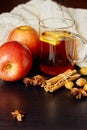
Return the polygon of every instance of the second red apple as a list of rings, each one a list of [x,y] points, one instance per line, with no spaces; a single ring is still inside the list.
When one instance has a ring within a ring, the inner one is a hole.
[[[8,36],[8,39],[6,40],[11,41],[16,41],[20,42],[25,45],[30,49],[32,53],[34,58],[39,54],[39,50],[40,44],[39,36],[35,29],[29,26],[23,25],[25,26],[19,26],[13,29]]]

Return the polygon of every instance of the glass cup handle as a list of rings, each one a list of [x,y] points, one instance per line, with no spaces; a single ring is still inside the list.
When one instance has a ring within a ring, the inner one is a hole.
[[[84,50],[82,54],[80,55],[82,56],[81,59],[77,58],[79,59],[73,60],[73,62],[74,64],[80,62],[82,62],[86,57],[86,51],[87,45],[86,44],[87,42],[85,38],[78,34],[72,34],[73,37],[77,39],[79,39],[77,40],[81,42],[79,43],[81,43],[83,47],[81,48]],[[78,51],[77,53],[79,53]],[[79,57],[80,57],[80,56],[79,55]]]
[[[81,36],[82,35],[72,33],[72,39],[73,39],[71,44],[70,45],[69,51],[70,49],[69,55],[67,55],[67,56],[71,63],[73,65],[77,63],[82,62],[86,57],[87,56],[86,51],[87,46],[86,43],[87,43],[86,39]],[[78,45],[75,41],[75,39],[78,40]],[[80,51],[81,49],[81,53]],[[67,50],[68,50],[68,49],[67,48]],[[66,51],[66,53],[67,53],[67,52]],[[70,55],[70,53],[71,53],[71,54]]]
[[[87,43],[87,40],[82,36],[78,34],[74,34],[73,32],[72,36],[78,38],[82,41],[83,44]]]

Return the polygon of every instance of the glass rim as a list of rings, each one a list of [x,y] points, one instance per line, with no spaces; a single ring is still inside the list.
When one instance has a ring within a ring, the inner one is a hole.
[[[50,18],[41,19],[40,22],[39,22],[41,27],[51,29],[66,29],[71,27],[75,25],[75,21],[73,19],[64,17],[63,19],[67,21],[71,21],[71,24],[66,26],[65,28],[65,26],[61,27],[49,27],[45,25],[44,26],[44,21],[54,19],[58,19],[58,17],[48,17]]]

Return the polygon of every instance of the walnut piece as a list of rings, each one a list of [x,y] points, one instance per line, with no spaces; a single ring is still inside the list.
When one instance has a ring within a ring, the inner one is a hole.
[[[74,84],[72,81],[66,81],[65,84],[65,88],[69,89],[70,90],[73,88]]]
[[[13,111],[15,112],[11,112],[11,114],[13,117],[14,118],[18,120],[16,121],[22,121],[22,119],[24,116],[24,112],[17,110]]]
[[[80,69],[80,73],[83,75],[87,75],[87,67],[83,67]]]
[[[84,86],[86,83],[86,79],[84,78],[80,78],[76,80],[76,85],[80,87]]]
[[[83,90],[87,92],[87,83],[83,86]]]

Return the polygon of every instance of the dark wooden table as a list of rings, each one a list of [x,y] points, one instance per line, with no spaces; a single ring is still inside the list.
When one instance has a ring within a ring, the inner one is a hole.
[[[68,90],[66,90],[63,88],[59,90],[54,93],[47,93],[42,89],[38,87],[32,87],[26,88],[22,82],[23,81],[13,83],[9,83],[2,81],[0,81],[0,130],[86,130],[87,128],[87,98],[85,98],[81,100],[77,100],[73,98]],[[23,111],[26,113],[23,122],[18,122],[12,118],[11,113],[13,110],[18,109]]]
[[[49,93],[45,92],[42,88],[38,87],[25,87],[25,86],[22,80],[21,81],[13,82],[7,82],[0,80],[0,130],[86,130],[87,128],[87,98],[83,98],[82,100],[77,100],[73,98],[69,91],[63,88],[59,90],[54,93]],[[0,12],[10,11],[12,8],[18,4],[25,2],[27,2],[27,0],[23,1],[19,0],[11,0],[7,1],[3,0],[1,1],[0,2]],[[23,122],[18,122],[12,118],[11,113],[13,110],[18,109],[25,112],[25,117],[23,120]],[[80,8],[81,7],[86,8],[87,4],[84,3],[84,5],[81,4],[81,2],[85,1],[87,3],[87,1],[85,0],[78,0],[78,4],[80,3]],[[67,0],[65,0],[67,6],[69,6],[69,5],[71,1]],[[33,69],[32,72],[33,74],[38,74],[38,71],[35,73]],[[76,1],[73,0],[73,5]],[[69,3],[69,4],[67,3],[68,1]]]

